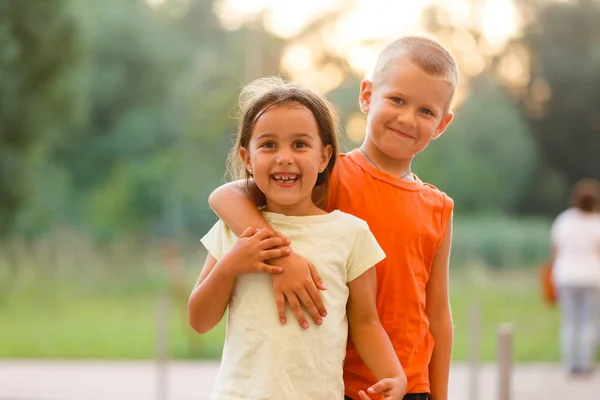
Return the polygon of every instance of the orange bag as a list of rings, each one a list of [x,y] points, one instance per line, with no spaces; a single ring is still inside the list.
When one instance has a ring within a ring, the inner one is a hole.
[[[549,262],[540,267],[540,280],[542,292],[543,299],[548,305],[555,306],[556,304],[556,293],[554,285],[552,281],[552,264]]]

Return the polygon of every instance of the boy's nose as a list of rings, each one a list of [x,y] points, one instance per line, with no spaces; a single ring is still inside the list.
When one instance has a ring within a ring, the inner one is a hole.
[[[410,128],[412,128],[416,127],[416,112],[412,110],[407,110],[398,115],[398,121],[402,124]]]

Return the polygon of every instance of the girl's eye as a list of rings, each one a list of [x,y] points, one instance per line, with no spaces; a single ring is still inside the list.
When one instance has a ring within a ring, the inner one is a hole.
[[[404,100],[398,97],[391,97],[391,99],[393,102],[401,105],[404,104]]]
[[[305,148],[307,147],[307,144],[304,142],[296,142],[294,145],[295,148],[300,148],[298,149]]]
[[[261,147],[268,148],[274,148],[275,146],[276,145],[272,142],[266,142],[262,144]]]

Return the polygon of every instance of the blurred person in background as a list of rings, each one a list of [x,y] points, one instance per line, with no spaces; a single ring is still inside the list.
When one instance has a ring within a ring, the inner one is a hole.
[[[552,278],[558,293],[558,302],[561,315],[561,342],[562,360],[567,371],[573,375],[590,375],[593,367],[599,328],[600,300],[600,185],[596,180],[586,179],[577,183],[573,190],[571,207],[561,213],[555,220],[552,226],[551,235],[553,257]]]

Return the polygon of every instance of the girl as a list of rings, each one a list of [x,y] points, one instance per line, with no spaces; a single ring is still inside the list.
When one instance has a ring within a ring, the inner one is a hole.
[[[275,302],[269,274],[282,271],[264,262],[274,257],[270,250],[281,245],[282,238],[267,231],[248,228],[239,238],[220,220],[202,240],[209,253],[202,271],[189,300],[189,318],[191,326],[199,333],[207,332],[219,323],[229,305],[226,337],[220,369],[211,400],[270,399],[344,399],[342,372],[348,332],[364,361],[380,381],[366,391],[371,394],[381,394],[388,399],[402,399],[406,388],[406,378],[392,346],[378,319],[375,300],[376,278],[373,266],[386,257],[363,220],[339,211],[326,213],[313,202],[313,188],[325,189],[337,156],[335,114],[327,101],[308,90],[282,81],[278,78],[264,78],[251,83],[239,96],[243,112],[236,144],[229,161],[241,161],[241,170],[247,179],[252,177],[264,198],[264,216],[274,228],[290,239],[293,251],[314,261],[320,275],[329,285],[323,296],[328,312],[327,318],[318,320],[316,329],[292,324],[281,325],[275,314]],[[370,399],[363,390],[360,399]]]

